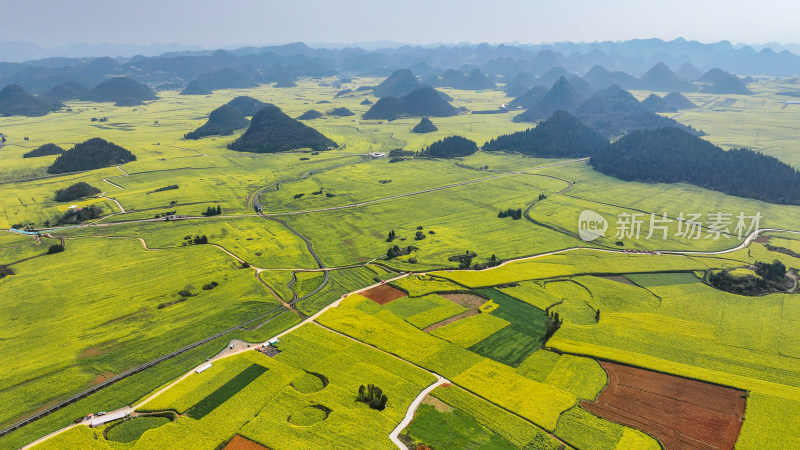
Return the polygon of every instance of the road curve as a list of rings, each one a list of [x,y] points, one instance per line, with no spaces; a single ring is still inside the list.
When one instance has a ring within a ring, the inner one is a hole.
[[[408,408],[404,418],[390,434],[390,438],[401,450],[407,450],[407,446],[400,441],[398,436],[413,420],[416,412],[421,403],[430,392],[436,388],[444,384],[449,384],[448,380],[436,374],[435,374],[438,380],[426,388],[412,401]]]

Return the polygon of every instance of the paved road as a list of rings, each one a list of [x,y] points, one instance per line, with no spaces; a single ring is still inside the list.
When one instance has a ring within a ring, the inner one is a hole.
[[[407,450],[407,446],[400,441],[398,436],[413,420],[417,409],[428,394],[436,388],[449,382],[448,380],[436,374],[437,381],[426,388],[412,401],[408,408],[404,418],[390,434],[390,438],[401,450]]]

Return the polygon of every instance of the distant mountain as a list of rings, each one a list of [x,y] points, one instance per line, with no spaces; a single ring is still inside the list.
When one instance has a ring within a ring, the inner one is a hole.
[[[204,86],[199,80],[194,80],[189,82],[185,88],[181,91],[179,95],[208,95],[213,93],[213,91]]]
[[[593,94],[596,90],[587,82],[580,77],[576,75],[569,79],[569,82],[575,91],[585,98],[587,98]]]
[[[129,101],[128,98],[140,102],[157,99],[157,97],[151,89],[145,85],[128,77],[113,77],[99,84],[83,96],[81,99],[98,102],[112,102]]]
[[[717,68],[708,71],[696,80],[697,82],[704,83],[710,83],[710,85],[706,85],[702,87],[701,92],[716,94],[727,94],[750,95],[754,93],[748,89],[743,81],[737,76]]]
[[[637,181],[649,183],[676,183],[683,182],[737,196],[781,204],[800,205],[800,172],[775,158],[745,149],[726,151],[681,129],[669,127],[652,130],[641,130],[633,132],[591,156],[590,164],[599,172],[627,181]]]
[[[372,105],[373,103],[372,101],[368,99],[364,99],[361,103],[360,101],[360,105]]]
[[[706,83],[713,84],[724,80],[730,76],[731,74],[728,72],[718,68],[712,68],[706,72],[696,78],[694,81],[701,83]]]
[[[411,132],[420,134],[434,132],[439,130],[432,122],[428,117],[423,117],[418,124],[414,126]]]
[[[697,108],[698,106],[681,94],[677,92],[673,92],[666,95],[664,99],[667,105],[677,110]]]
[[[378,98],[388,97],[401,97],[420,87],[420,83],[411,71],[407,69],[400,69],[391,74],[390,76],[374,88],[373,93]]]
[[[588,72],[586,72],[582,78],[596,89],[599,90],[617,84],[611,79],[609,71],[603,67],[595,64]]]
[[[71,149],[59,156],[47,170],[48,174],[57,174],[90,170],[127,163],[136,160],[136,156],[129,151],[119,146],[100,138],[93,138],[81,143],[77,144]]]
[[[85,86],[76,82],[65,82],[54,87],[42,95],[53,100],[62,101],[70,100],[79,98],[85,95],[90,90]]]
[[[503,87],[503,91],[510,97],[518,97],[522,95],[530,89],[537,83],[537,79],[535,75],[525,72],[518,72],[516,75],[509,79]]]
[[[205,84],[205,83],[198,79],[195,79],[188,82],[178,95],[209,95],[213,93],[213,89]]]
[[[41,157],[45,156],[60,155],[66,152],[62,148],[52,143],[48,143],[41,146],[36,149],[29,152],[23,154],[23,158]]]
[[[248,96],[237,96],[226,104],[236,109],[244,116],[251,117],[266,106],[269,104]]]
[[[390,96],[382,98],[373,105],[362,117],[365,119],[378,119],[393,120],[400,117],[444,117],[453,116],[458,114],[458,110],[441,97],[439,92],[432,87],[424,86],[398,98]]]
[[[544,97],[531,108],[514,118],[513,122],[533,122],[545,119],[549,117],[558,110],[570,111],[574,109],[583,101],[583,97],[573,88],[565,77],[560,77]]]
[[[287,88],[296,87],[297,85],[293,79],[291,78],[284,78],[282,79],[277,81],[273,86],[273,87],[278,88]]]
[[[297,117],[297,120],[312,120],[317,119],[323,117],[323,113],[320,112],[315,110],[308,110],[301,115]]]
[[[492,79],[476,67],[466,74],[458,70],[448,70],[440,76],[428,78],[426,81],[435,86],[450,87],[457,89],[470,90],[480,90],[493,89],[497,86]]]
[[[702,75],[702,74],[694,65],[689,62],[685,62],[675,73],[676,75],[685,80],[690,82],[694,81]]]
[[[676,109],[666,104],[663,98],[656,94],[651,94],[640,103],[649,109],[654,112],[675,112]]]
[[[560,66],[555,66],[548,70],[538,78],[538,84],[546,86],[551,86],[557,82],[561,77],[568,79],[574,75]]]
[[[0,115],[7,116],[43,116],[64,106],[61,103],[54,100],[42,97],[38,97],[28,93],[20,85],[9,85],[0,90]]]
[[[244,128],[248,126],[250,122],[239,110],[227,104],[212,111],[209,115],[208,121],[203,125],[194,131],[184,135],[184,139],[194,140],[213,135],[231,135],[236,130]]]
[[[470,140],[460,136],[454,135],[435,142],[421,151],[421,156],[436,158],[448,158],[468,156],[474,153],[478,150],[476,143]]]
[[[253,78],[246,75],[242,72],[233,68],[223,68],[218,70],[201,74],[196,80],[202,88],[208,90],[231,89],[241,89],[246,88],[255,87],[259,84]]]
[[[659,62],[646,73],[639,78],[637,84],[638,88],[653,91],[665,91],[669,92],[676,91],[692,91],[696,90],[689,82],[679,77],[666,66],[663,62]]]
[[[250,126],[242,136],[227,147],[232,150],[260,153],[272,153],[304,148],[309,148],[315,151],[322,151],[338,145],[316,130],[290,117],[281,111],[277,106],[268,105],[253,116]]]
[[[530,89],[523,94],[511,101],[508,106],[513,109],[514,108],[521,107],[525,109],[533,108],[549,91],[546,87],[539,85]]]
[[[336,116],[341,117],[352,116],[356,114],[344,107],[338,107],[327,111],[326,112],[325,114],[329,116]]]
[[[484,151],[504,151],[515,152],[540,157],[578,157],[589,156],[598,150],[608,146],[608,140],[585,125],[566,111],[557,111],[548,119],[542,122],[534,128],[512,134],[500,136],[482,145]]]

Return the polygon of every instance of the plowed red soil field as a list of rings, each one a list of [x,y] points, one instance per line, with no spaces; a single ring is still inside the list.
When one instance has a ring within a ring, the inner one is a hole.
[[[263,446],[255,442],[249,440],[237,434],[227,445],[224,450],[269,450],[268,447]]]
[[[382,305],[402,297],[406,296],[406,293],[387,284],[383,284],[372,288],[362,292],[359,294],[374,301],[377,303]]]
[[[746,402],[743,391],[679,377],[607,362],[599,362],[609,376],[609,384],[594,402],[581,402],[583,408],[605,419],[639,429],[655,437],[667,449],[733,449],[741,428]]]

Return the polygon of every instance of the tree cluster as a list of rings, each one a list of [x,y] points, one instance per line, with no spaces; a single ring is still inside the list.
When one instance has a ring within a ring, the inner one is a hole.
[[[520,208],[517,209],[509,208],[507,210],[499,212],[497,217],[499,218],[503,218],[510,217],[514,220],[518,220],[522,218],[522,209]]]
[[[119,146],[100,138],[93,138],[81,143],[77,144],[71,149],[58,157],[51,166],[47,169],[47,173],[55,174],[91,170],[114,165],[127,163],[136,160],[136,156],[129,151]]]
[[[60,224],[76,224],[102,217],[102,209],[95,205],[91,205],[83,208],[70,209],[60,216],[56,216],[56,222]]]
[[[758,276],[749,275],[741,276],[735,276],[731,274],[729,270],[722,270],[708,275],[707,280],[710,285],[718,289],[740,295],[753,296],[761,295],[771,292],[781,291],[786,289],[786,268],[784,264],[777,260],[772,263],[758,262],[754,263],[754,270]]]
[[[64,246],[60,244],[54,244],[49,247],[47,254],[54,254],[62,252],[65,250]]]
[[[459,262],[461,269],[469,268],[473,259],[478,256],[477,254],[468,250],[464,254],[449,256],[448,260],[452,262]]]
[[[0,279],[4,278],[4,277],[13,275],[16,273],[9,267],[4,265],[0,265]]]
[[[395,245],[388,249],[386,254],[388,259],[392,259],[396,257],[410,254],[413,250],[418,250],[418,248],[413,246],[401,247]]]
[[[150,193],[163,192],[163,191],[179,189],[179,186],[176,184],[172,184],[174,185],[170,185],[158,188],[152,191],[148,192],[148,194]]]
[[[367,404],[372,409],[382,411],[385,409],[388,398],[382,391],[380,388],[372,384],[368,384],[367,386],[361,385],[358,392],[357,401]]]
[[[745,149],[726,151],[681,129],[673,128],[664,128],[655,130],[641,130],[632,133],[591,156],[590,164],[598,171],[626,181],[638,181],[652,183],[676,183],[683,182],[737,196],[781,204],[800,205],[800,171],[773,157]]]
[[[66,188],[57,190],[55,193],[55,200],[61,202],[70,202],[79,198],[92,196],[100,193],[101,190],[84,182],[78,182]]]
[[[221,207],[219,206],[215,207],[209,206],[206,211],[202,213],[202,215],[207,217],[219,215],[221,214]]]
[[[544,342],[550,339],[563,323],[563,319],[560,318],[558,312],[554,312],[552,313],[548,313],[547,318],[546,325],[546,329],[544,338]]]
[[[422,156],[437,158],[449,158],[467,156],[476,152],[478,148],[475,142],[460,136],[454,135],[435,142],[424,149],[421,153]]]
[[[58,155],[65,153],[65,150],[58,146],[52,143],[48,143],[41,146],[36,149],[29,152],[23,154],[23,158],[41,157],[45,156]],[[5,142],[5,138],[3,138],[3,142]]]

